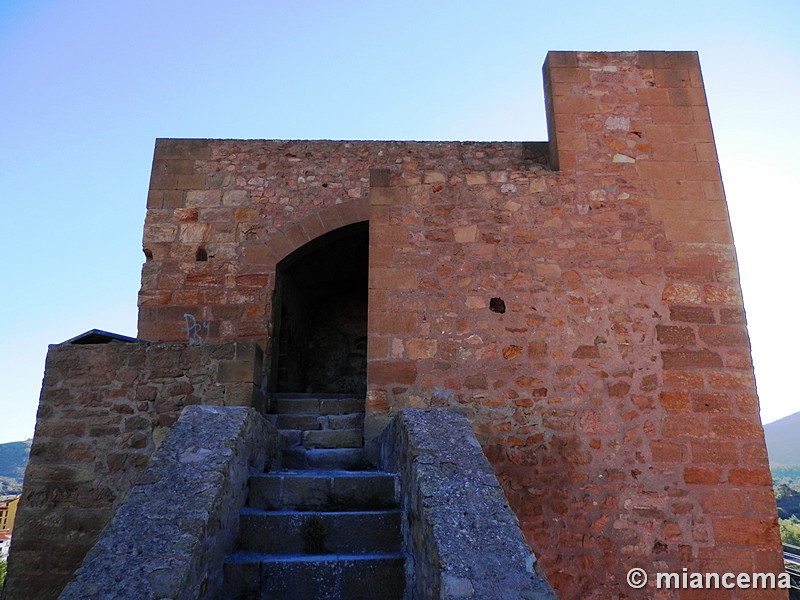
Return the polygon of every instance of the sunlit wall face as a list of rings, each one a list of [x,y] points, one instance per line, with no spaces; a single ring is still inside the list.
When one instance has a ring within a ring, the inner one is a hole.
[[[798,337],[799,322],[781,317],[792,294],[798,204],[795,144],[800,135],[800,117],[794,106],[800,87],[796,72],[800,49],[794,26],[800,19],[798,2],[680,2],[667,5],[572,2],[550,7],[544,16],[538,4],[523,1],[438,3],[406,2],[401,8],[380,3],[240,3],[235,10],[219,11],[216,3],[179,1],[160,7],[157,17],[145,6],[56,1],[0,4],[0,69],[4,92],[0,97],[0,180],[5,260],[0,290],[0,372],[7,418],[0,432],[0,443],[31,437],[47,346],[96,327],[133,336],[136,330],[136,296],[141,265],[141,227],[155,137],[214,137],[223,138],[545,140],[546,134],[540,71],[541,59],[550,49],[699,49],[736,242],[764,421],[795,411],[789,341]]]

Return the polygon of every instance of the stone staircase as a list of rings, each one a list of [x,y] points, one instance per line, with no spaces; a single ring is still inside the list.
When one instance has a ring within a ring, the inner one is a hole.
[[[397,477],[393,474],[368,470],[363,453],[363,399],[338,395],[277,394],[272,399],[274,414],[268,415],[280,432],[283,447],[282,470],[251,476],[248,504],[241,512],[239,549],[227,558],[225,564],[225,599],[327,600],[398,600],[403,597],[405,585],[405,558],[403,553]]]
[[[282,465],[283,469],[320,469],[357,470],[365,468],[363,446],[364,400],[350,396],[330,395],[322,397],[305,394],[278,394],[273,397],[272,408],[275,413],[267,416],[281,433],[283,450]]]

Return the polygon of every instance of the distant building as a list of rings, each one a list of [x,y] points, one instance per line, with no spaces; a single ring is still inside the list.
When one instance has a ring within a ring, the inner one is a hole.
[[[14,496],[12,497],[4,497],[0,502],[0,530],[8,530],[10,538],[10,533],[13,529],[16,514],[20,496]]]
[[[11,530],[2,529],[0,532],[0,561],[5,561],[8,556],[11,540]]]

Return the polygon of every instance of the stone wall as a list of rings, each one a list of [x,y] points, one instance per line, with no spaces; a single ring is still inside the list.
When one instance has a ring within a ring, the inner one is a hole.
[[[49,347],[34,436],[10,553],[6,594],[8,598],[44,600],[57,597],[102,531],[185,405],[201,404],[228,406],[251,406],[260,396],[254,383],[260,379],[261,350],[253,343],[236,343],[202,346],[179,344],[131,344],[113,343],[98,345],[62,345]]]
[[[60,596],[61,600],[104,600],[111,595],[118,600],[158,600],[163,598],[194,600],[219,598],[223,587],[223,560],[235,548],[239,533],[239,512],[246,502],[249,474],[267,470],[279,454],[277,430],[255,410],[239,407],[187,406],[153,457],[144,473],[116,512],[113,519],[87,556],[82,566]]]
[[[381,469],[400,473],[405,546],[409,556],[407,560],[407,597],[416,599],[449,600],[468,598],[478,600],[555,600],[554,594],[537,567],[535,557],[525,542],[517,519],[511,511],[502,490],[465,417],[447,409],[402,409],[381,436]]]
[[[760,419],[734,249],[698,59],[692,52],[575,53],[551,52],[544,67],[549,144],[162,140],[157,141],[144,238],[145,251],[139,324],[141,337],[166,341],[187,339],[186,313],[207,324],[209,340],[256,340],[270,353],[275,264],[303,245],[343,225],[370,220],[369,269],[367,435],[374,438],[402,407],[459,406],[465,410],[551,583],[562,597],[603,597],[624,594],[627,569],[755,572],[781,570],[775,507]]]

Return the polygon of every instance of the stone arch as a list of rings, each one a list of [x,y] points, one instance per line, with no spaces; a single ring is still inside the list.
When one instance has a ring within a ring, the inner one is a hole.
[[[274,261],[274,283],[270,304],[271,322],[269,377],[271,391],[288,392],[305,392],[366,393],[367,310],[369,259],[369,220],[365,218],[367,204],[348,203],[326,209],[295,224],[280,237],[272,239],[271,255]]]
[[[311,214],[269,236],[264,242],[260,242],[265,251],[270,263],[273,267],[297,250],[313,240],[342,227],[369,220],[369,200],[366,196],[355,200],[322,208],[318,211]]]

